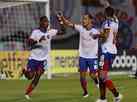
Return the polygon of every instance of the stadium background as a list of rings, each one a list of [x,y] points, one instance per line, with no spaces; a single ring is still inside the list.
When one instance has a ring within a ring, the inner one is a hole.
[[[0,59],[0,70],[1,74],[5,74],[7,79],[16,79],[20,78],[21,69],[25,67],[26,63],[29,53],[28,49],[27,40],[31,32],[34,28],[38,27],[38,20],[40,16],[46,15],[46,2],[35,2],[35,0],[31,0],[34,2],[21,2],[21,0],[5,0],[0,2]],[[50,0],[49,4],[50,6],[50,16],[51,27],[59,29],[62,32],[51,41],[51,49],[52,47],[51,60],[52,60],[50,73],[54,74],[59,73],[73,73],[77,72],[78,65],[77,58],[78,60],[77,52],[79,40],[79,36],[77,32],[71,29],[67,29],[59,25],[57,21],[56,14],[57,11],[63,11],[64,15],[69,19],[77,23],[79,23],[82,14],[89,12],[94,15],[96,24],[98,26],[100,26],[100,23],[103,19],[103,7],[102,5],[103,1],[101,2],[98,0],[83,0],[79,1],[69,0]],[[114,72],[119,72],[131,74],[135,74],[137,66],[136,52],[137,44],[137,30],[136,26],[137,22],[137,10],[136,6],[137,4],[136,0],[109,0],[111,5],[116,9],[116,13],[120,21],[119,33],[117,47],[118,45],[118,55],[115,60],[111,69]]]

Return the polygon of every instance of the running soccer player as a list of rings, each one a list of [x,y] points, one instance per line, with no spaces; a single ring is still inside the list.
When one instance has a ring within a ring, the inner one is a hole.
[[[83,95],[83,97],[88,97],[87,84],[86,75],[89,68],[89,74],[90,76],[94,81],[97,87],[99,87],[99,85],[97,77],[98,61],[98,40],[97,36],[100,32],[95,28],[93,26],[93,19],[92,15],[88,14],[84,14],[86,15],[83,15],[82,20],[82,24],[78,25],[79,24],[74,24],[68,20],[63,16],[58,15],[59,19],[60,19],[62,24],[66,25],[73,28],[79,32],[80,34],[79,52],[79,62],[80,80],[81,86],[84,92]]]
[[[48,29],[49,23],[48,18],[46,16],[42,16],[41,18],[40,16],[40,27],[37,29],[33,30],[31,35],[29,39],[29,43],[31,47],[31,53],[28,60],[27,67],[26,69],[23,69],[23,73],[25,76],[27,78],[31,80],[32,80],[29,86],[27,87],[25,95],[26,99],[30,99],[31,94],[32,90],[34,90],[38,83],[41,76],[44,72],[44,68],[47,63],[47,59],[49,54],[50,48],[50,42],[51,38],[57,34],[57,30],[53,29]]]
[[[103,26],[102,33],[99,35],[102,36],[102,45],[101,43],[102,50],[102,54],[100,58],[101,62],[102,63],[103,63],[99,72],[99,78],[100,94],[100,99],[99,99],[95,102],[107,102],[106,95],[106,88],[107,88],[111,91],[114,96],[114,102],[120,102],[122,98],[122,96],[117,90],[112,81],[108,77],[108,72],[113,62],[113,58],[114,60],[116,53],[117,55],[116,41],[116,37],[118,30],[118,24],[119,24],[118,20],[115,16],[114,13],[114,9],[110,7],[109,7],[105,8],[105,10],[106,20],[104,22],[102,28]]]

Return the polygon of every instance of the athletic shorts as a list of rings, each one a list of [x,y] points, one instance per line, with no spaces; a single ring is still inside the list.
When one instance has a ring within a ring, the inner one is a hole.
[[[115,58],[116,54],[112,54],[107,52],[108,53],[104,53],[100,56],[102,57],[103,56],[104,60],[103,64],[104,62],[103,69],[103,70],[108,71],[109,71],[109,70],[112,66],[113,62]]]
[[[97,58],[91,59],[93,58],[86,58],[80,57],[79,60],[79,65],[80,71],[84,71],[85,72],[89,69],[90,72],[96,72],[98,68],[98,59]]]
[[[44,71],[44,67],[47,65],[47,61],[46,60],[42,61],[35,60],[33,59],[29,59],[27,65],[27,70],[29,71],[33,71],[33,72],[41,70]]]

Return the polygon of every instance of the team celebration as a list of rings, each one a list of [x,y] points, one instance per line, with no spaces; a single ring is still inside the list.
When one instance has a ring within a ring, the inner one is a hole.
[[[137,102],[137,51],[137,30],[136,26],[137,22],[137,0],[1,0],[0,3],[0,65],[0,102],[72,102]]]

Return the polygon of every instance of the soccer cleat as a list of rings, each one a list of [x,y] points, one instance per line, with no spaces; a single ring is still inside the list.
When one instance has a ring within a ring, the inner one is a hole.
[[[120,102],[122,99],[123,97],[120,93],[119,96],[114,98],[114,102]]]
[[[103,99],[99,99],[95,102],[107,102],[107,100],[106,99],[102,100]]]
[[[87,92],[86,91],[83,95],[84,98],[87,98],[89,96]]]
[[[30,96],[27,94],[26,93],[25,98],[28,100],[30,100]]]

